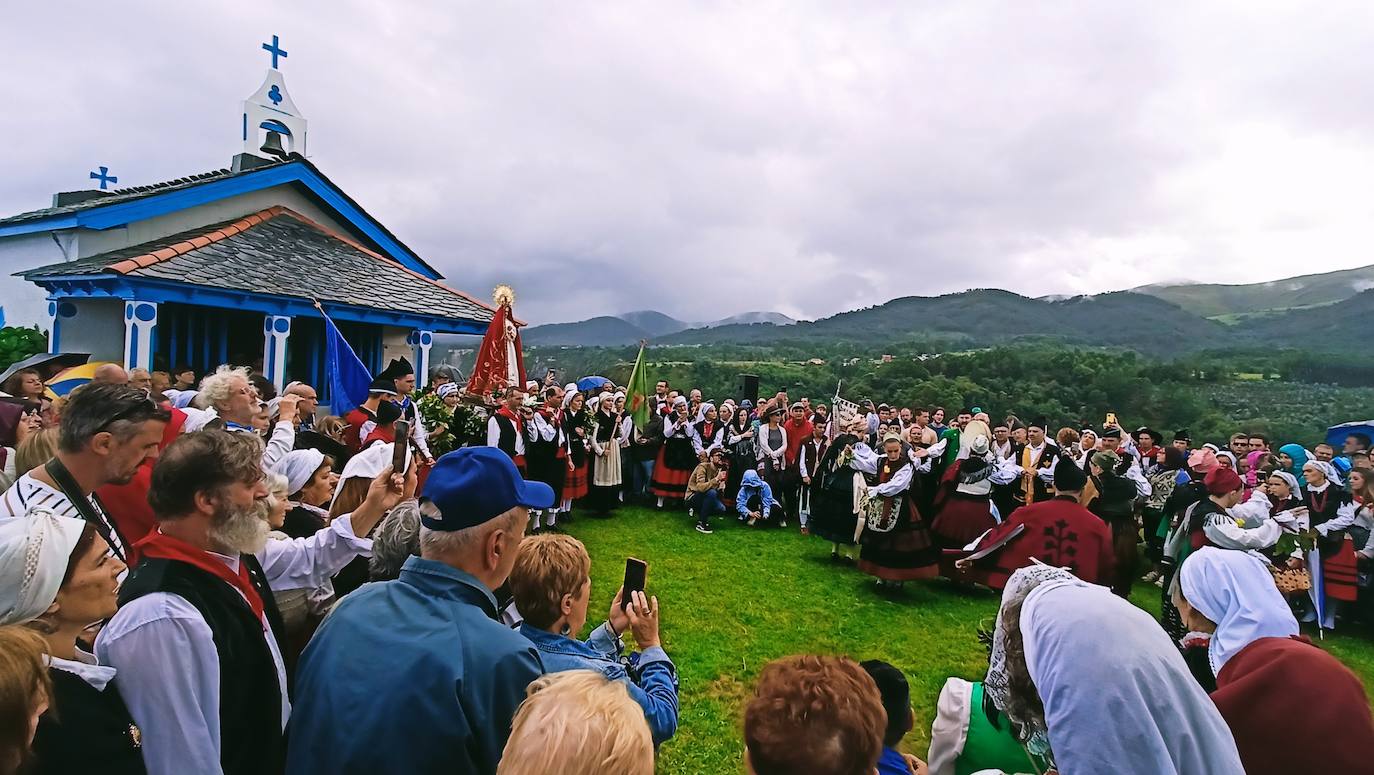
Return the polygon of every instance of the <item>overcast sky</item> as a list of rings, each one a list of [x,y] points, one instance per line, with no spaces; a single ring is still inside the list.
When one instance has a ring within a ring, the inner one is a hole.
[[[46,206],[53,191],[89,188],[88,171],[107,164],[123,185],[150,183],[227,165],[239,144],[239,102],[258,87],[268,60],[259,43],[281,35],[287,86],[309,123],[311,161],[459,287],[485,298],[499,281],[516,287],[518,315],[536,324],[651,308],[693,321],[767,309],[809,319],[906,295],[998,286],[1029,295],[1097,292],[1162,281],[1249,282],[1374,263],[1374,5],[1367,2],[1216,3],[1148,2],[626,2],[107,2],[14,3],[1,26],[0,214]]]

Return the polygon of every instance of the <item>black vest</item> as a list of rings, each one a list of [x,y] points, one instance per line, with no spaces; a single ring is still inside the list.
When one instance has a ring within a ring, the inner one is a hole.
[[[152,592],[164,592],[182,597],[200,613],[212,632],[220,668],[220,706],[221,762],[225,775],[255,775],[279,772],[283,766],[285,749],[281,725],[282,699],[271,653],[260,622],[237,589],[212,574],[183,562],[145,557],[119,590],[120,607]],[[247,564],[250,580],[262,599],[264,611],[280,649],[281,618],[258,561],[250,555],[243,555],[240,560]],[[166,670],[180,669],[175,665],[166,665]]]
[[[504,415],[495,412],[493,418],[497,424],[499,434],[497,447],[513,459],[517,456],[515,444],[517,430],[514,423]]]
[[[100,773],[104,775],[142,775],[147,772],[142,758],[141,735],[114,683],[99,691],[77,675],[53,667],[49,672],[53,685],[52,709],[41,717],[33,743],[35,758],[34,773]]]

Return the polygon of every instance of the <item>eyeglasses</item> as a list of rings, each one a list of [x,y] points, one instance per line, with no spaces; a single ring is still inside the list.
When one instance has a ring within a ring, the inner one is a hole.
[[[142,395],[142,399],[131,404],[116,414],[101,425],[95,432],[102,432],[118,422],[130,419],[137,415],[146,413],[150,414],[158,412],[158,404],[152,397],[151,392],[147,390],[138,390]]]

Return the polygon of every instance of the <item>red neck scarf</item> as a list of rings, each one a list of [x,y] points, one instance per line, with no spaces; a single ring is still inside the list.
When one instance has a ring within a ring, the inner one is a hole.
[[[264,616],[264,604],[256,589],[250,582],[246,564],[240,557],[237,574],[221,561],[205,550],[155,530],[135,544],[143,557],[163,559],[182,562],[216,576],[242,593],[260,623]]]
[[[521,419],[518,415],[507,407],[503,405],[497,411],[497,413],[506,418],[519,427]]]

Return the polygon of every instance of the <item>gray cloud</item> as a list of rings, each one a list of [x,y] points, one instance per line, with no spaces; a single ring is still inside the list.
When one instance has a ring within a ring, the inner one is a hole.
[[[1053,4],[961,3],[406,3],[46,3],[10,8],[0,40],[12,65],[0,77],[6,99],[0,212],[41,207],[54,190],[87,187],[86,171],[108,163],[125,184],[145,183],[224,165],[236,148],[236,103],[257,87],[266,58],[257,45],[277,32],[290,54],[283,67],[292,95],[310,120],[312,160],[461,288],[485,296],[498,281],[516,286],[520,316],[541,323],[651,307],[694,320],[765,308],[811,318],[900,296],[994,286],[1029,294],[1095,292],[1166,280],[1242,282],[1369,264],[1374,195],[1374,86],[1364,74],[1374,29],[1367,3],[1222,3],[1199,8],[1081,2]]]

